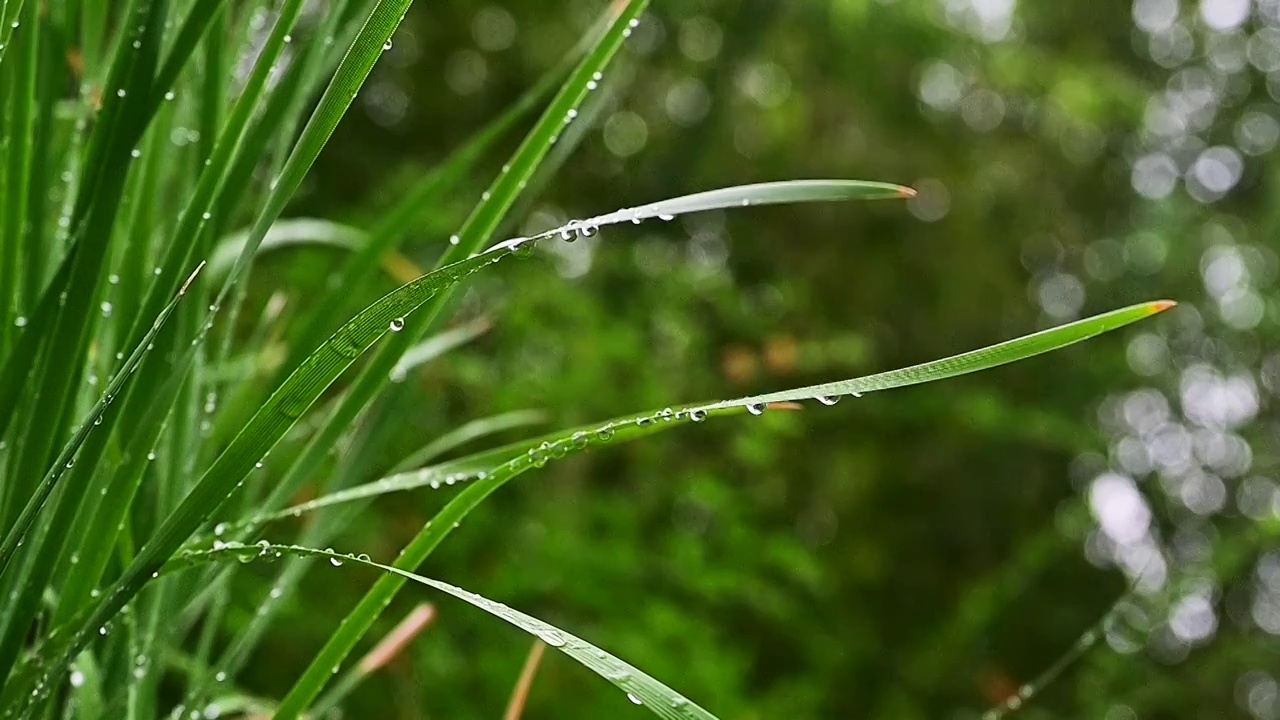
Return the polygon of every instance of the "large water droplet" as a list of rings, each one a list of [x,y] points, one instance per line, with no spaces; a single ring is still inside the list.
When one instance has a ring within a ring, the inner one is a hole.
[[[389,328],[392,332],[401,332],[404,328],[404,318],[396,318],[390,321]]]
[[[828,406],[832,406],[838,403],[839,399],[839,396],[818,396],[816,399],[824,405]]]
[[[694,422],[702,422],[708,417],[708,413],[705,409],[699,408],[695,408],[688,411],[689,418]]]
[[[765,410],[765,405],[761,403],[754,403],[746,405],[746,408],[749,413],[756,416],[762,415]]]
[[[627,695],[627,699],[634,704],[639,705],[643,705],[642,701],[639,697],[632,693],[628,692]]]

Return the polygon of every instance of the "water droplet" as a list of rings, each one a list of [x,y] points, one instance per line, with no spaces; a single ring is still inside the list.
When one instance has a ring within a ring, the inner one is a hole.
[[[851,396],[855,398],[861,398],[863,394],[863,393],[855,391],[850,393]]]
[[[394,318],[390,323],[389,327],[392,332],[399,332],[403,330],[404,326],[404,318]]]
[[[456,234],[450,236],[449,243],[456,246],[460,243],[460,236]]]
[[[383,45],[383,51],[388,51],[392,49],[393,45],[393,41],[389,38]]]
[[[828,406],[832,406],[838,403],[839,399],[839,396],[818,396],[816,399],[822,404]]]
[[[707,418],[708,414],[706,410],[701,408],[695,408],[688,411],[688,414],[691,421],[696,422],[702,422]]]
[[[585,432],[580,431],[573,433],[571,441],[575,448],[584,448],[588,445],[589,441]]]
[[[136,159],[141,157],[142,153],[140,149],[135,148],[130,152],[131,157]]]
[[[227,673],[220,671],[215,674],[215,680],[220,683],[225,682],[227,678]]]
[[[283,594],[282,588],[278,587],[273,587],[270,591],[269,596],[273,599],[279,599]]]
[[[336,567],[340,567],[343,563],[343,561],[336,557],[329,557],[329,561],[332,565]],[[333,548],[326,548],[325,552],[329,553],[333,552]]]
[[[202,213],[202,219],[206,221],[211,220],[212,216],[211,212],[205,211],[207,212]]]
[[[746,408],[750,414],[757,416],[762,415],[765,410],[765,405],[761,403],[754,403],[746,405]]]
[[[653,419],[649,417],[640,417],[635,419],[635,424],[640,427],[646,426],[653,422]]]
[[[215,536],[219,537],[223,535],[227,529],[227,523],[221,522],[215,526],[214,531]]]
[[[371,556],[365,553],[362,553],[357,556],[357,559],[363,562],[371,562]]]
[[[639,705],[643,704],[640,698],[632,693],[628,692],[626,698],[634,704]]]
[[[166,101],[170,101],[174,100],[176,96],[173,91],[168,91],[163,96]]]
[[[674,413],[672,409],[668,407],[669,408],[665,408],[658,413],[659,418],[664,421],[670,421],[674,418]]]
[[[79,670],[74,670],[70,675],[70,683],[73,688],[78,688],[84,685],[85,680],[85,676],[83,672]]]
[[[597,429],[595,434],[597,439],[601,442],[607,442],[611,440],[614,434],[613,428],[608,426]]]
[[[126,97],[126,92],[127,91],[122,88],[118,89],[116,93],[117,97],[122,98]]]

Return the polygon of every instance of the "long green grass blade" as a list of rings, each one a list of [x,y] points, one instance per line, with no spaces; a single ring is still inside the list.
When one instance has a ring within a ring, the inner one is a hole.
[[[247,546],[239,544],[214,550],[194,551],[179,556],[164,571],[173,572],[192,564],[211,561],[248,561],[275,559],[285,556],[326,558],[334,566],[349,564],[374,568],[401,581],[412,581],[448,594],[516,627],[570,657],[620,689],[633,704],[641,705],[665,720],[716,720],[715,716],[687,698],[644,672],[585,640],[529,615],[456,586],[388,565],[375,562],[363,555],[358,556],[294,545],[274,545],[263,541],[259,544]],[[278,707],[274,717],[280,717],[281,711]]]
[[[398,472],[375,481],[327,495],[274,512],[262,514],[238,524],[255,527],[269,522],[296,517],[328,507],[387,494],[425,487],[439,488],[471,481],[480,481],[494,487],[507,481],[494,477],[506,472],[522,472],[583,449],[639,438],[691,422],[701,422],[710,417],[763,413],[770,404],[812,400],[832,406],[843,396],[852,396],[932,382],[1001,366],[1056,350],[1132,323],[1172,307],[1170,301],[1158,301],[1131,306],[966,353],[926,363],[872,375],[736,399],[691,404],[623,416],[562,430],[428,467]]]

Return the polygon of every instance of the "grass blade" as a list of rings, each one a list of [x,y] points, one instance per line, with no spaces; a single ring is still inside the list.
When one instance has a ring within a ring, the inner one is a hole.
[[[188,564],[211,561],[274,559],[284,555],[327,558],[332,565],[354,564],[373,568],[402,581],[412,581],[438,590],[470,604],[520,629],[573,659],[622,690],[633,704],[642,705],[665,720],[716,720],[715,716],[687,698],[644,672],[585,640],[531,616],[458,587],[395,567],[375,562],[365,556],[357,556],[293,545],[272,545],[264,542],[257,545],[224,547],[218,550],[195,551],[184,554],[164,569],[171,572],[182,569]],[[281,718],[282,710],[278,707],[274,717]]]
[[[700,422],[709,417],[763,412],[770,404],[818,399],[823,404],[833,404],[842,395],[859,396],[866,393],[921,384],[989,369],[1049,352],[1124,326],[1173,307],[1170,301],[1155,301],[1131,306],[959,355],[883,373],[732,400],[715,401],[622,416],[555,432],[422,469],[398,472],[375,481],[330,494],[275,512],[260,515],[241,524],[255,527],[268,522],[295,517],[327,507],[427,486],[437,488],[474,480],[486,485],[486,495],[511,478],[497,479],[502,473],[520,473],[579,450],[610,443],[635,439],[690,422]],[[431,526],[441,526],[434,519]]]

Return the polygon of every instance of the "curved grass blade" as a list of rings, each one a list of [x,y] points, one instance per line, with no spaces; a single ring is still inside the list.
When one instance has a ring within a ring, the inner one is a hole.
[[[365,232],[355,227],[321,219],[309,218],[294,218],[274,223],[254,251],[259,254],[267,251],[297,245],[317,245],[355,251],[365,244],[368,237]],[[208,262],[209,273],[216,278],[221,278],[228,272],[249,242],[250,230],[244,230],[228,236],[219,241]]]
[[[825,404],[834,404],[841,395],[860,396],[865,393],[931,382],[1000,366],[1055,350],[1140,320],[1173,306],[1168,300],[1131,306],[974,351],[905,368],[867,376],[738,399],[686,405],[638,414],[631,414],[547,434],[430,467],[397,472],[387,477],[301,503],[277,512],[260,515],[242,524],[255,526],[362,499],[429,486],[433,489],[472,480],[485,480],[505,466],[526,458],[542,463],[586,447],[634,439],[689,422],[700,422],[711,416],[763,412],[769,405],[816,399]]]
[[[581,226],[592,227],[657,217],[669,219],[681,214],[730,207],[813,202],[827,202],[857,200],[900,199],[914,197],[916,193],[910,188],[894,184],[881,182],[815,179],[766,182],[708,191],[626,209],[580,221]]]
[[[229,677],[238,673],[282,608],[281,603],[294,594],[303,578],[309,571],[315,559],[292,558],[270,584],[270,590],[261,597],[259,610],[247,626],[230,641],[215,665],[215,670]],[[479,437],[488,432],[495,432],[522,424],[542,420],[531,412],[523,411],[476,421],[437,439],[419,453],[445,452],[459,444]],[[364,508],[353,504],[325,515],[322,521],[307,524],[297,544],[315,546],[325,545],[359,516]],[[222,527],[222,539],[233,538],[242,541],[256,530],[241,525]],[[209,688],[203,687],[190,692],[183,704],[187,707],[199,707]],[[341,487],[346,485],[342,477],[343,469],[330,479],[330,486]],[[193,543],[193,547],[207,547],[215,538],[204,538]],[[211,586],[215,579],[211,578],[200,586]],[[224,575],[234,568],[227,568]],[[471,433],[460,432],[469,429]]]
[[[895,184],[871,181],[835,179],[782,181],[734,186],[668,199],[581,220],[573,220],[562,226],[527,237],[511,238],[495,245],[491,249],[519,246],[525,243],[555,237],[570,241],[579,236],[591,236],[603,226],[625,223],[638,224],[653,218],[671,220],[680,215],[713,210],[739,208],[759,205],[909,198],[915,194],[911,188]]]
[[[217,550],[193,551],[179,556],[165,568],[165,572],[173,572],[199,562],[236,560],[247,562],[257,559],[276,559],[285,555],[300,557],[323,557],[334,565],[352,564],[373,568],[402,582],[411,581],[436,589],[470,604],[520,629],[573,659],[622,690],[631,702],[645,707],[664,720],[716,720],[715,716],[687,698],[644,672],[587,641],[529,615],[456,586],[391,566],[375,562],[363,555],[358,556],[294,545],[272,545],[264,541],[256,545],[223,547]],[[282,716],[279,707],[274,717]]]

